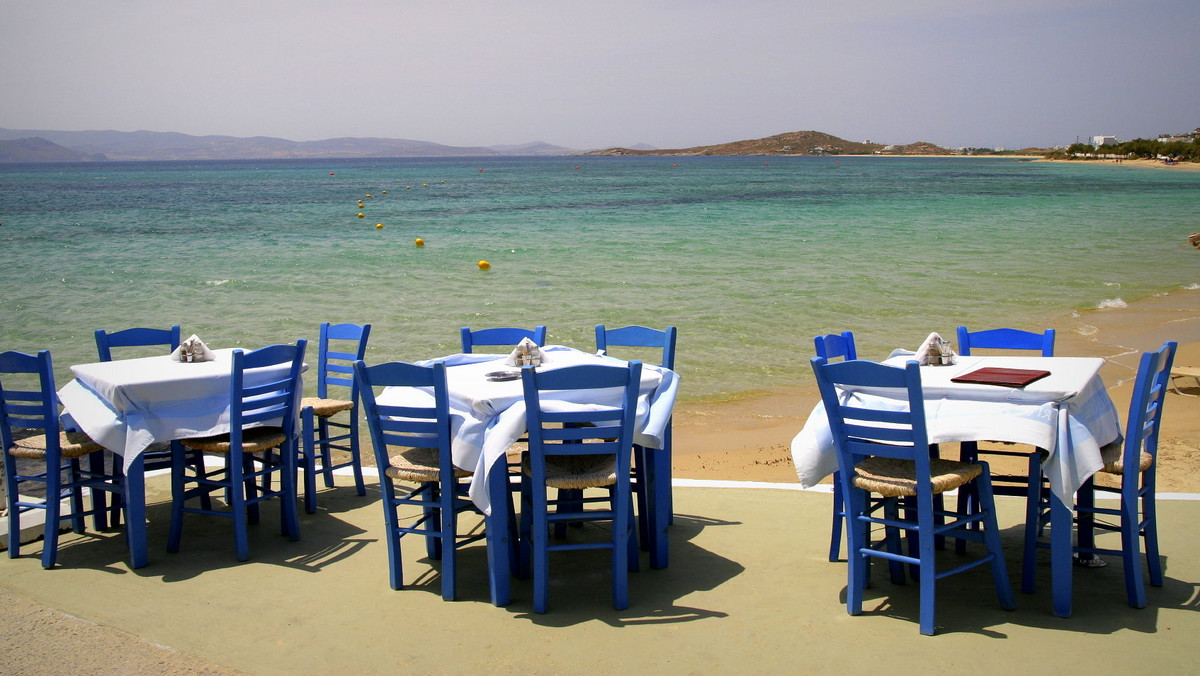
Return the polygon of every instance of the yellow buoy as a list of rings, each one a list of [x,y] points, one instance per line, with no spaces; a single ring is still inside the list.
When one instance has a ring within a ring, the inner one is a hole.
[[[421,238],[416,238],[414,241],[415,245],[419,247],[424,246],[425,244],[424,240]]]
[[[428,184],[423,182],[422,187],[428,187]]]
[[[365,214],[361,212],[360,211],[357,215],[358,218],[364,218],[365,216]]]
[[[375,229],[381,229],[384,227],[382,223],[377,223],[375,227],[377,228]]]
[[[373,196],[370,194],[366,194],[365,196],[366,198],[370,198]]]
[[[487,270],[491,267],[489,262],[485,260],[481,260],[476,264],[480,270]]]
[[[382,191],[382,194],[387,194],[388,192],[389,191],[386,190]]]

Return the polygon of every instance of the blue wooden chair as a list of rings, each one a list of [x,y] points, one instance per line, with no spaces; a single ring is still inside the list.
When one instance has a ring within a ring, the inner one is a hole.
[[[334,470],[345,467],[352,469],[358,496],[366,494],[362,472],[359,436],[359,404],[358,387],[354,378],[353,363],[364,358],[371,325],[321,323],[320,327],[316,397],[304,397],[301,402],[302,442],[302,456],[306,512],[313,513],[317,509],[316,476],[320,472],[328,489],[334,486]],[[349,459],[335,464],[332,450],[349,453]],[[333,396],[338,387],[345,396],[340,398]],[[346,419],[335,418],[342,413],[349,413]],[[318,455],[320,459],[320,469],[316,468]]]
[[[633,474],[634,490],[637,501],[642,548],[649,548],[655,540],[650,535],[651,522],[649,515],[653,499],[663,498],[666,517],[665,523],[673,523],[672,466],[672,425],[670,421],[666,425],[662,449],[647,449],[635,444]],[[662,330],[639,326],[629,326],[609,329],[602,324],[595,327],[597,351],[611,355],[611,347],[645,348],[662,353],[656,364],[674,371],[677,336],[676,326],[669,326]],[[657,560],[666,556],[666,547],[660,547],[660,551],[652,554],[652,568],[665,567],[666,561]],[[657,534],[665,544],[665,532]],[[649,491],[645,487],[656,487]]]
[[[42,565],[49,569],[56,564],[60,523],[69,520],[75,533],[84,533],[84,516],[93,516],[97,528],[101,527],[99,517],[106,512],[105,500],[96,500],[97,491],[119,494],[121,489],[120,476],[106,470],[101,446],[83,433],[62,431],[59,422],[59,411],[50,352],[42,349],[36,356],[12,351],[0,354],[0,436],[2,442],[8,521],[8,556],[13,559],[19,555],[22,514],[37,509],[45,511]],[[22,483],[41,483],[44,487],[44,497],[40,499],[21,495]],[[92,510],[84,511],[83,488],[92,489]],[[61,513],[62,498],[70,499],[70,513]],[[80,463],[84,456],[90,460],[86,471]]]
[[[1139,539],[1145,540],[1146,566],[1151,586],[1163,586],[1163,577],[1157,533],[1156,508],[1156,474],[1158,437],[1171,367],[1177,347],[1177,342],[1168,341],[1157,351],[1144,353],[1141,358],[1132,394],[1123,443],[1102,448],[1104,466],[1100,471],[1120,478],[1120,488],[1099,486],[1090,478],[1079,490],[1076,501],[1077,545],[1073,551],[1090,558],[1097,554],[1116,555],[1122,558],[1129,606],[1142,609],[1146,604]],[[1038,547],[1049,547],[1039,537],[1048,519],[1049,497],[1045,492],[1029,490],[1022,579],[1022,590],[1031,593],[1034,588],[1036,553]],[[1120,548],[1097,548],[1093,529],[1120,532]],[[1119,495],[1119,506],[1115,508],[1095,506],[1095,491]],[[1030,483],[1042,483],[1040,462],[1030,461]],[[1113,518],[1115,522],[1095,520],[1097,515]]]
[[[839,334],[828,334],[814,337],[814,344],[816,355],[829,361],[834,359],[851,360],[857,359],[856,349],[853,332],[847,331]],[[829,555],[829,561],[834,562],[838,561],[840,557],[840,546],[843,534],[842,527],[845,515],[844,510],[844,500],[841,489],[840,472],[835,472],[833,478],[833,509]]]
[[[113,357],[111,352],[111,348],[155,347],[162,346],[167,348],[166,352],[171,352],[180,346],[181,338],[181,331],[180,326],[174,325],[169,329],[133,328],[112,332],[107,332],[101,329],[95,331],[95,339],[100,361],[104,362],[112,361]]]
[[[527,337],[539,346],[545,346],[547,331],[545,326],[539,325],[532,330],[510,327],[473,330],[464,326],[460,330],[462,353],[472,353],[474,346],[515,346]]]
[[[224,469],[202,475],[188,474],[183,453],[173,453],[171,522],[168,538],[168,552],[179,550],[184,513],[191,513],[232,517],[237,560],[244,561],[249,557],[247,523],[258,523],[259,502],[278,497],[281,507],[281,532],[295,542],[300,536],[296,507],[297,498],[296,477],[298,452],[297,409],[301,370],[307,341],[301,338],[295,345],[273,345],[249,352],[234,349],[232,356],[229,421],[230,433],[215,436],[180,440],[185,448],[222,455],[225,459]],[[228,500],[228,510],[187,507],[187,500],[215,490],[223,491]],[[275,367],[281,374],[264,381],[261,375],[247,375],[248,370]],[[280,426],[251,426],[277,421]],[[273,487],[277,477],[280,487]]]
[[[1035,352],[1044,357],[1054,357],[1055,329],[1048,329],[1040,333],[1008,328],[985,330],[972,332],[961,326],[957,328],[959,355],[972,356],[972,350],[986,349],[1006,354]],[[960,460],[964,462],[974,462],[982,456],[1022,457],[1026,464],[1035,459],[1039,460],[1046,454],[1044,450],[1036,449],[1032,452],[1021,450],[1007,450],[999,448],[980,449],[976,441],[960,441]],[[1004,473],[992,476],[994,494],[1025,497],[1031,489],[1029,475]],[[959,510],[965,509],[963,501],[971,499],[971,495],[965,492],[959,494]],[[960,543],[956,546],[961,551],[964,544]]]
[[[900,368],[860,360],[832,363],[815,356],[812,363],[835,443],[846,504],[846,527],[849,534],[847,608],[850,615],[861,615],[863,591],[868,581],[868,562],[872,556],[890,560],[893,580],[900,581],[904,563],[919,567],[920,633],[930,635],[935,631],[935,587],[937,579],[989,563],[1001,606],[1009,610],[1015,605],[1003,558],[987,463],[965,463],[930,457],[919,368],[915,360]],[[864,388],[896,388],[908,391],[908,411],[889,411],[864,407],[843,395],[839,388]],[[934,538],[938,536],[948,536],[985,543],[986,554],[967,563],[956,560],[954,568],[938,571]],[[969,513],[935,511],[934,496],[955,488],[978,493]],[[869,531],[873,527],[885,528],[884,549],[870,546]],[[907,556],[900,550],[900,529],[909,533],[910,552]],[[983,530],[968,530],[968,524],[981,523]],[[870,500],[871,493],[882,496],[881,500]],[[911,552],[914,536],[916,553]]]
[[[529,450],[522,463],[521,574],[533,573],[534,611],[541,614],[547,611],[549,592],[549,552],[588,549],[608,549],[612,551],[613,607],[619,611],[628,607],[628,571],[638,569],[636,530],[632,525],[631,458],[633,433],[642,362],[632,361],[627,366],[583,365],[540,371],[530,366],[521,369],[529,435]],[[580,391],[620,387],[623,396],[611,406],[594,403],[576,406],[542,400],[546,391],[572,391],[572,399],[578,400]],[[573,536],[571,542],[551,541],[549,527],[557,522],[582,523],[600,521],[612,523],[601,541],[586,539],[584,535]],[[549,487],[569,492],[597,488],[605,489],[600,496],[567,497],[569,509],[551,512],[557,505],[547,497]]]
[[[181,341],[181,329],[179,325],[174,325],[169,329],[141,328],[133,328],[112,332],[99,329],[95,331],[95,341],[100,362],[113,361],[112,348],[124,348],[128,351],[133,348],[160,347],[169,353],[178,348]],[[170,469],[172,452],[178,441],[154,443],[142,453],[145,471],[165,469]],[[192,452],[189,457],[198,472],[204,473],[204,458],[201,452]],[[113,525],[118,524],[121,504],[119,494],[111,510],[111,521]],[[114,471],[121,472],[121,461],[114,458]],[[209,497],[203,494],[202,498],[207,509],[209,503]]]
[[[451,454],[451,425],[445,367],[440,361],[424,367],[396,361],[368,367],[359,359],[354,366],[380,477],[387,536],[391,588],[398,590],[403,587],[401,539],[406,534],[425,536],[428,556],[432,560],[441,560],[442,596],[446,601],[455,600],[457,574],[456,549],[484,538],[486,533],[458,534],[457,524],[459,513],[478,510],[467,497],[467,487],[463,482],[474,473],[454,465]],[[413,388],[414,401],[406,401],[404,405],[385,405],[377,402],[375,389],[384,388]],[[402,522],[400,506],[421,507],[422,515],[410,524]],[[398,491],[397,481],[416,483],[416,488]],[[507,569],[492,573],[508,575]]]

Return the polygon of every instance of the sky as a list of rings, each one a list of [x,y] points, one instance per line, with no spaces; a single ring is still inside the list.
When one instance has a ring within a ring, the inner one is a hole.
[[[1106,134],[1126,140],[1200,128],[1200,0],[347,0],[0,0],[0,126],[8,129],[170,131],[196,135],[268,136],[300,141],[352,136],[413,139],[457,146],[488,146],[542,141],[579,150],[645,143],[658,148],[682,148],[812,129],[855,141],[903,144],[926,140],[947,147],[1051,147]]]

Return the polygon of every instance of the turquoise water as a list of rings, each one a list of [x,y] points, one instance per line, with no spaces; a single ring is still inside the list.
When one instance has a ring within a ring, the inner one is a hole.
[[[1196,253],[1182,242],[1199,227],[1200,173],[994,159],[840,158],[575,157],[546,159],[442,159],[0,165],[0,349],[52,349],[61,379],[69,364],[95,360],[93,330],[177,324],[216,347],[261,345],[315,337],[320,321],[373,323],[369,361],[421,359],[457,351],[459,326],[548,325],[551,342],[592,349],[594,324],[678,326],[683,398],[723,398],[807,379],[812,335],[853,329],[865,355],[916,344],[932,329],[951,334],[956,325],[1042,328],[1045,321],[1076,309],[1116,304],[1200,282]]]

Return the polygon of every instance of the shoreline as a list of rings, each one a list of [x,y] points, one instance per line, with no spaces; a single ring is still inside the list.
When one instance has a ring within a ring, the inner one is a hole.
[[[719,402],[679,402],[674,417],[673,467],[676,478],[714,479],[796,483],[790,450],[791,439],[799,432],[820,397],[811,376],[793,386]],[[1131,302],[1124,307],[1074,311],[1045,322],[1057,330],[1056,353],[1065,356],[1101,357],[1107,361],[1100,372],[1124,421],[1134,374],[1141,352],[1159,347],[1166,339],[1179,342],[1176,365],[1200,365],[1200,289],[1183,289]],[[1163,471],[1159,473],[1159,489],[1165,492],[1200,492],[1200,474],[1186,470],[1200,467],[1200,397],[1184,397],[1171,392],[1165,409],[1160,444]],[[1184,392],[1200,395],[1200,387],[1181,382]],[[885,355],[863,355],[867,358],[880,358]]]

